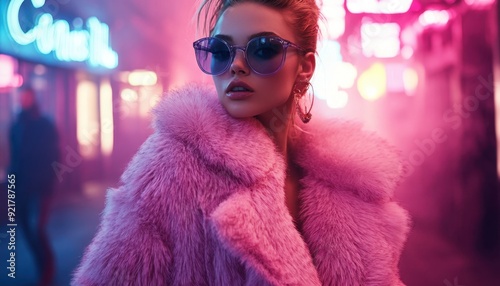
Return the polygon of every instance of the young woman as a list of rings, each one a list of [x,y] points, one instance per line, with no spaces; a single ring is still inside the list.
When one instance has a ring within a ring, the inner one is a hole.
[[[86,252],[73,280],[73,285],[387,285],[402,285],[398,273],[398,261],[408,230],[408,214],[390,199],[401,173],[398,157],[384,141],[373,135],[363,133],[358,125],[315,119],[305,126],[311,117],[310,106],[305,102],[314,70],[319,11],[314,0],[271,0],[265,1],[205,0],[202,7],[207,13],[210,36],[194,42],[197,61],[203,71],[213,76],[215,89],[192,85],[168,94],[155,110],[155,131],[139,150],[122,177],[122,187],[108,191],[107,203],[100,229]]]

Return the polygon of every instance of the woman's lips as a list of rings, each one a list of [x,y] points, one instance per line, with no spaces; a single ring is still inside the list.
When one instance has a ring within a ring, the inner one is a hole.
[[[233,80],[228,86],[226,90],[226,94],[230,99],[235,100],[240,100],[245,99],[253,95],[254,90],[246,83],[240,80]]]
[[[226,93],[226,95],[227,97],[233,100],[240,100],[245,99],[251,96],[252,96],[253,92],[251,91],[230,91]]]

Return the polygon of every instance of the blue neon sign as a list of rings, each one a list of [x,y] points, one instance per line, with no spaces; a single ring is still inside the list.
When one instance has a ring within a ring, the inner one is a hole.
[[[0,26],[0,33],[7,33],[11,41],[10,45],[13,49],[18,48],[23,48],[34,47],[39,55],[52,55],[56,61],[71,63],[77,62],[84,63],[91,67],[110,69],[116,68],[118,64],[118,54],[111,48],[109,40],[109,27],[94,17],[87,19],[85,27],[80,27],[72,30],[69,23],[65,20],[61,19],[54,19],[53,15],[46,13],[40,13],[30,27],[23,29],[21,26],[21,7],[25,1],[30,1],[34,9],[42,8],[45,4],[45,0],[11,0],[8,4],[5,11],[0,5],[0,13],[5,15],[6,32],[2,31]],[[0,44],[6,40],[0,38]]]

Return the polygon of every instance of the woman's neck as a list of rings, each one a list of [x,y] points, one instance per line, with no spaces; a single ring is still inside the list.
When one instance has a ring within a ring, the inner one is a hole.
[[[293,119],[292,112],[293,100],[288,100],[286,103],[279,107],[274,108],[266,113],[257,116],[257,118],[264,126],[267,130],[274,142],[277,149],[283,156],[283,158],[288,159],[288,151],[287,147],[288,141],[288,135],[292,126]]]
[[[265,114],[260,115],[257,118],[266,128],[275,143],[277,149],[282,155],[286,163],[286,174],[284,184],[285,200],[285,204],[298,230],[300,231],[301,225],[299,215],[300,205],[299,198],[300,182],[299,184],[300,175],[297,168],[293,163],[287,147],[288,143],[289,133],[293,126],[293,101],[289,101],[280,107],[276,108]]]

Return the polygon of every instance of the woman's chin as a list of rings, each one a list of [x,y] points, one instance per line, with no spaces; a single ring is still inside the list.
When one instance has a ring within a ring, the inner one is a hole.
[[[223,104],[224,107],[228,113],[228,114],[234,118],[242,119],[247,118],[254,117],[260,113],[260,112],[256,110],[250,106],[246,104],[238,104],[230,103],[228,104]]]
[[[254,117],[258,114],[250,113],[252,112],[239,111],[241,110],[236,111],[228,110],[226,109],[229,115],[234,118],[238,119],[242,119]]]

